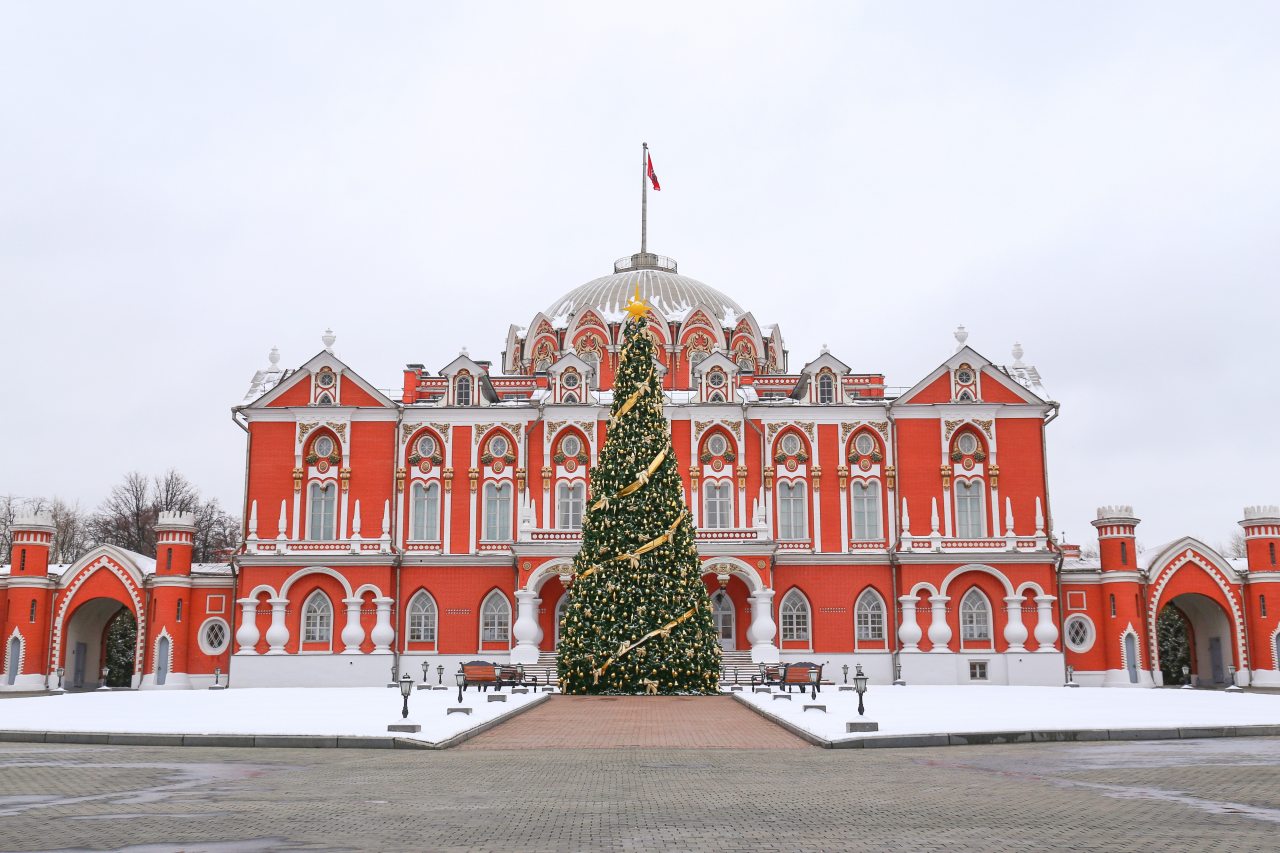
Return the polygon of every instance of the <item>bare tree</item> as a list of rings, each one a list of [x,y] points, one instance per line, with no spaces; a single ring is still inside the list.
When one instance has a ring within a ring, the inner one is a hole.
[[[1231,533],[1225,543],[1219,546],[1220,553],[1229,558],[1242,558],[1247,557],[1247,550],[1243,531],[1237,529]]]
[[[200,563],[225,562],[225,554],[239,546],[241,533],[239,518],[223,511],[217,499],[211,499],[200,504],[195,511],[195,521],[196,527],[194,539],[193,562]]]
[[[116,485],[93,518],[92,525],[92,538],[98,544],[112,544],[142,554],[150,554],[154,552],[155,539],[153,527],[156,519],[156,509],[150,481],[137,471],[126,474],[122,482]]]
[[[50,501],[50,510],[55,530],[49,562],[56,564],[68,564],[73,562],[94,546],[90,536],[90,519],[78,504],[69,504],[58,497]]]

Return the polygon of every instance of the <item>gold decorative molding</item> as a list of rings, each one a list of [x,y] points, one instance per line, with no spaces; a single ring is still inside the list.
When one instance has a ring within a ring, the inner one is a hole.
[[[889,425],[887,421],[873,421],[868,424],[880,433],[887,443],[889,438]]]
[[[470,489],[473,493],[477,491],[480,472],[478,468],[474,467],[468,469],[468,476],[470,483]]]
[[[551,488],[553,471],[552,466],[544,466],[541,470],[542,484],[545,492],[549,493]]]
[[[991,418],[986,420],[975,420],[974,422],[981,428],[988,438],[993,438],[993,431],[992,433],[993,421]]]
[[[344,443],[347,441],[346,433],[347,427],[346,423],[327,422],[326,426],[334,431]]]
[[[884,473],[887,489],[891,490],[895,489],[896,479],[896,468],[893,466],[885,466]]]
[[[297,440],[300,445],[308,433],[319,425],[318,423],[297,423]]]
[[[850,471],[848,465],[840,465],[837,469],[837,475],[839,479],[839,485],[841,490],[847,489]]]
[[[344,493],[348,491],[351,472],[350,468],[340,468],[338,476],[341,484],[341,489]]]
[[[301,491],[302,481],[304,477],[304,470],[300,467],[296,467],[292,470],[292,474],[294,483],[294,490],[296,494]]]
[[[949,490],[951,485],[951,480],[953,475],[953,471],[951,465],[945,464],[940,467],[940,472],[942,479],[942,483],[944,490]]]
[[[395,479],[396,481],[396,489],[397,493],[403,493],[407,472],[405,467],[401,466],[396,469]]]

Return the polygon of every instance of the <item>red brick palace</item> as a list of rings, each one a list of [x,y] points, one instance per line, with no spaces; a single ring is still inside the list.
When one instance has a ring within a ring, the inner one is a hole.
[[[381,392],[335,355],[330,333],[323,350],[295,369],[280,368],[275,350],[235,412],[247,442],[244,545],[228,565],[191,565],[192,518],[175,514],[159,519],[157,554],[144,556],[104,545],[68,567],[47,565],[52,528],[47,518],[21,518],[0,584],[4,668],[0,691],[98,686],[106,624],[124,608],[139,624],[133,684],[140,687],[203,687],[228,677],[232,686],[382,684],[395,666],[412,673],[477,657],[531,663],[550,658],[588,495],[588,476],[604,437],[624,303],[637,285],[651,308],[672,432],[728,667],[782,659],[862,664],[876,682],[1063,684],[1068,664],[1082,685],[1150,686],[1160,681],[1154,625],[1160,609],[1172,605],[1186,621],[1198,682],[1279,685],[1280,510],[1250,507],[1242,521],[1249,557],[1229,560],[1192,538],[1138,553],[1132,509],[1104,506],[1096,519],[1101,558],[1089,561],[1054,541],[1046,465],[1046,427],[1059,413],[1016,345],[1009,366],[993,363],[963,343],[909,389],[896,394],[878,373],[857,371],[828,351],[793,369],[780,332],[714,288],[681,274],[669,258],[643,253],[617,261],[613,273],[570,291],[524,325],[511,327],[498,365],[463,354],[434,372],[409,363],[398,392]]]

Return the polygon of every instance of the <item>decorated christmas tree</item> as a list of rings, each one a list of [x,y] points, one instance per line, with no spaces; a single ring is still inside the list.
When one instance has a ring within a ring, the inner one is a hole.
[[[606,439],[591,477],[591,497],[583,525],[581,549],[575,559],[575,573],[561,629],[558,659],[560,684],[565,693],[646,693],[679,694],[717,692],[720,668],[720,649],[713,625],[709,596],[701,577],[692,521],[685,503],[653,354],[653,345],[638,290],[628,308]]]

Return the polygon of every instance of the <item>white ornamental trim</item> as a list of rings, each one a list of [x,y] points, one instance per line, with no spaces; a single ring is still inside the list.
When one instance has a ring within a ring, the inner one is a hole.
[[[1149,643],[1151,660],[1157,664],[1159,660],[1156,632],[1156,621],[1158,617],[1158,605],[1164,589],[1177,571],[1186,565],[1193,564],[1202,568],[1219,587],[1230,606],[1236,646],[1240,653],[1241,669],[1249,669],[1248,650],[1244,641],[1242,611],[1238,600],[1232,589],[1231,584],[1217,567],[1189,547],[1181,556],[1168,564],[1157,576],[1157,580],[1152,586],[1147,605],[1147,617],[1149,628]]]
[[[111,571],[124,585],[134,605],[137,628],[137,637],[135,645],[135,672],[140,669],[145,645],[146,627],[146,614],[140,590],[135,583],[131,575],[108,556],[103,556],[82,569],[67,587],[56,610],[53,631],[52,662],[61,659],[61,649],[64,636],[64,621],[67,609],[78,590],[96,570],[105,568]]]

